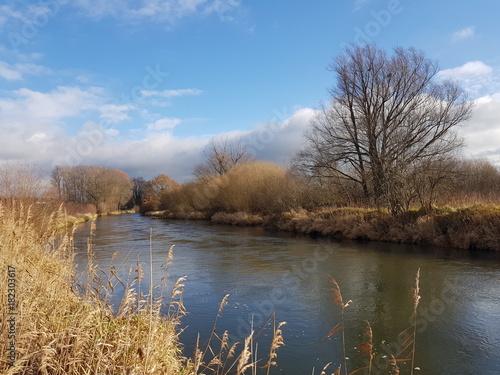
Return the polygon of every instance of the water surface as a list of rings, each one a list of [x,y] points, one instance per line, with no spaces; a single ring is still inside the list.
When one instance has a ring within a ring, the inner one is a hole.
[[[242,342],[252,327],[258,331],[274,310],[278,321],[286,321],[283,331],[285,346],[278,350],[278,366],[270,373],[303,374],[320,373],[324,365],[330,361],[336,367],[343,362],[339,335],[326,337],[331,328],[339,322],[339,309],[332,300],[330,278],[334,277],[340,285],[345,302],[353,301],[346,310],[347,362],[351,371],[365,361],[356,349],[362,340],[366,319],[372,324],[376,351],[388,356],[399,347],[403,339],[397,335],[408,327],[413,302],[411,293],[419,267],[421,272],[416,361],[420,374],[500,374],[500,260],[498,254],[481,254],[443,249],[379,243],[336,242],[254,228],[244,228],[215,225],[207,222],[156,220],[134,214],[99,218],[93,240],[97,262],[103,270],[114,264],[121,278],[132,278],[139,262],[146,274],[141,283],[144,290],[148,289],[150,245],[152,249],[154,284],[161,284],[163,279],[171,289],[177,277],[186,275],[184,303],[189,313],[182,321],[183,332],[180,337],[187,355],[191,356],[198,332],[202,342],[210,336],[220,302],[226,294],[230,294],[229,302],[217,324],[217,334],[228,329],[232,341]],[[89,235],[89,223],[76,230],[75,244],[78,249],[77,260],[81,271],[86,265],[86,242]],[[258,353],[265,354],[271,332],[267,329],[260,335]],[[165,273],[165,265],[168,249],[175,244],[173,261]],[[382,368],[387,359],[380,356],[378,366]],[[119,300],[121,290],[117,287],[115,301]]]

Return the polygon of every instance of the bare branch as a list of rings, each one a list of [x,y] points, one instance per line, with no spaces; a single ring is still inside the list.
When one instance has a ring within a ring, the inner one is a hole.
[[[206,158],[205,162],[196,166],[194,173],[197,178],[200,178],[212,176],[221,176],[227,173],[237,164],[253,160],[251,155],[247,151],[246,146],[243,145],[239,139],[231,140],[225,138],[218,140],[212,139],[207,150],[204,153]]]

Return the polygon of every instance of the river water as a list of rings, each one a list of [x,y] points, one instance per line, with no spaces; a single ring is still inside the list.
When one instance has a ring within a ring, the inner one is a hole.
[[[404,338],[397,335],[410,326],[410,317],[413,307],[412,290],[417,272],[420,268],[420,301],[416,339],[415,374],[500,374],[500,255],[381,243],[367,243],[331,241],[249,227],[245,228],[215,225],[207,222],[157,220],[133,214],[98,218],[93,240],[96,262],[105,271],[113,263],[122,279],[134,279],[137,262],[141,263],[145,274],[142,287],[148,290],[151,245],[153,260],[153,280],[158,285],[165,281],[170,288],[178,277],[186,275],[184,301],[188,314],[183,318],[180,338],[187,356],[191,356],[199,333],[201,344],[210,336],[221,300],[226,294],[230,294],[227,305],[217,323],[217,335],[228,329],[231,342],[242,342],[252,329],[258,331],[274,311],[277,321],[286,321],[283,331],[285,345],[278,350],[277,367],[270,370],[272,374],[319,374],[324,365],[332,361],[330,374],[343,360],[340,332],[327,337],[330,330],[340,321],[339,310],[331,295],[331,276],[340,284],[344,301],[353,300],[345,310],[347,365],[351,372],[366,361],[356,348],[364,340],[365,320],[369,321],[373,329],[375,350],[379,353],[372,374],[386,374],[383,370],[389,357],[403,345]],[[75,232],[76,261],[81,272],[87,263],[86,247],[90,227],[88,223]],[[268,326],[257,340],[259,357],[265,357],[272,332]],[[165,273],[166,255],[174,244],[174,258]],[[113,301],[118,301],[123,290],[117,287]],[[410,364],[401,364],[404,374]]]

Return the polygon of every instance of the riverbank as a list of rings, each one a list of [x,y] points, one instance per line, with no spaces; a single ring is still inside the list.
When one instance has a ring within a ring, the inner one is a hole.
[[[197,219],[209,220],[215,223],[231,225],[261,225],[268,228],[303,234],[355,240],[364,240],[435,246],[461,249],[465,250],[500,251],[500,206],[488,205],[477,205],[468,207],[458,208],[447,207],[435,208],[431,211],[419,210],[412,210],[394,217],[384,210],[357,208],[329,208],[313,211],[301,210],[284,212],[278,215],[272,215],[268,216],[243,212],[219,212],[212,214],[201,212],[178,213],[163,211],[152,212],[147,216],[172,219]]]
[[[88,221],[97,219],[98,217],[107,216],[136,213],[136,210],[116,210],[114,211],[106,212],[97,214],[95,213],[79,213],[71,215],[66,214],[60,217],[60,219],[57,224],[58,229],[63,230],[68,229],[76,225],[82,224]]]

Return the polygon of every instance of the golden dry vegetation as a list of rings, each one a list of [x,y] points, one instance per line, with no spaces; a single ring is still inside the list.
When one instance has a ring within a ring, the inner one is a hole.
[[[107,303],[104,291],[107,286],[99,284],[96,267],[89,267],[89,281],[80,293],[75,291],[75,268],[70,234],[60,236],[58,228],[65,217],[61,211],[45,217],[35,216],[31,207],[14,202],[9,206],[2,204],[0,208],[0,229],[2,283],[7,286],[6,271],[8,266],[15,268],[15,333],[12,340],[7,340],[9,327],[5,322],[10,316],[5,303],[0,306],[2,324],[0,351],[7,354],[9,341],[14,340],[16,356],[15,366],[9,366],[4,355],[0,362],[0,372],[7,374],[122,374],[135,372],[180,374],[182,363],[176,329],[183,311],[181,305],[172,315],[164,316],[159,313],[161,301],[148,301],[146,296],[137,295],[133,283],[129,284],[118,313],[114,315],[112,306]],[[6,289],[2,288],[2,301],[7,300]],[[111,276],[110,283],[118,283]]]

